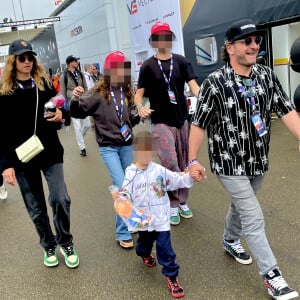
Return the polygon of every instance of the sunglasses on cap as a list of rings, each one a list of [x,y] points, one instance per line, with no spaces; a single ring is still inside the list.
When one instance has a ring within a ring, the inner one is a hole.
[[[254,42],[258,45],[261,45],[263,38],[262,36],[258,36],[254,38],[248,37],[244,39],[240,39],[233,42],[239,42],[243,43],[247,46],[251,45],[252,42]]]
[[[23,55],[19,55],[18,57],[17,55],[19,62],[23,63],[27,60],[29,62],[33,62],[34,60],[34,56],[32,55],[26,55],[28,56]]]

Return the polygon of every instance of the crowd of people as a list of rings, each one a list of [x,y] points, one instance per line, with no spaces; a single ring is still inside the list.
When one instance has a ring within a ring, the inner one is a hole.
[[[223,249],[240,264],[247,265],[255,261],[270,296],[278,300],[298,298],[298,292],[288,286],[266,236],[263,212],[256,195],[269,165],[269,151],[271,115],[274,111],[298,141],[300,152],[300,120],[293,104],[284,91],[274,71],[265,65],[256,62],[264,34],[251,19],[242,19],[231,24],[226,33],[222,50],[223,67],[214,71],[199,85],[191,63],[183,56],[172,52],[172,43],[176,37],[168,24],[158,21],[152,26],[149,41],[155,53],[144,62],[140,68],[137,90],[133,91],[130,60],[119,50],[109,53],[104,60],[103,75],[99,76],[97,68],[91,64],[85,64],[83,73],[79,68],[79,58],[70,55],[66,59],[67,67],[56,82],[52,82],[37,58],[32,46],[26,40],[16,40],[10,46],[0,85],[0,100],[2,104],[0,126],[2,140],[0,150],[0,165],[4,182],[0,181],[0,200],[8,198],[5,183],[14,186],[18,183],[25,206],[40,238],[40,244],[44,251],[43,261],[45,266],[54,267],[60,263],[55,249],[59,247],[69,268],[79,267],[79,257],[73,243],[73,236],[70,230],[70,214],[71,200],[64,181],[63,158],[64,151],[57,134],[67,113],[71,114],[80,155],[84,157],[87,153],[84,138],[92,123],[100,157],[106,167],[112,183],[120,191],[130,195],[132,206],[139,211],[151,216],[151,221],[139,227],[129,226],[122,215],[115,214],[115,238],[119,246],[126,249],[135,248],[136,253],[147,267],[156,267],[156,258],[151,251],[155,241],[157,261],[162,267],[161,272],[166,278],[168,288],[173,298],[184,298],[185,292],[178,279],[179,267],[171,241],[170,227],[180,224],[180,218],[192,219],[193,213],[188,203],[188,191],[194,183],[207,178],[206,170],[198,160],[199,151],[207,133],[210,167],[228,194],[231,203],[224,223]],[[39,139],[43,149],[27,162],[22,161],[15,150],[33,136]],[[188,112],[184,91],[185,83],[199,100],[189,127]],[[66,104],[64,109],[55,107],[53,111],[45,111],[45,104],[59,92],[63,94]],[[48,201],[53,213],[54,235],[50,224],[41,174],[45,177],[49,191]],[[148,118],[151,124],[150,130],[135,134],[134,126]],[[245,239],[251,253],[247,253],[240,241]],[[138,231],[138,237],[134,246],[133,231]],[[17,121],[11,127],[6,126],[12,118]],[[152,161],[154,152],[161,163]]]

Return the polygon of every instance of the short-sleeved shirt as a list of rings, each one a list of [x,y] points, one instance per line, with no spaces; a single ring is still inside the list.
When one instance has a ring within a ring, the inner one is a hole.
[[[151,121],[155,124],[162,123],[172,127],[180,127],[183,125],[184,121],[188,119],[188,112],[187,105],[184,93],[184,87],[185,83],[197,78],[190,63],[182,56],[178,54],[172,54],[173,58],[173,69],[170,81],[170,88],[174,93],[178,104],[171,104],[168,93],[168,85],[165,81],[163,74],[159,66],[157,58],[153,56],[146,60],[141,67],[139,74],[138,84],[138,88],[144,88],[145,91],[144,95],[149,98],[150,106],[154,111],[151,115]],[[163,70],[168,80],[169,79],[171,59],[166,60],[161,60]]]
[[[194,114],[192,118],[192,123],[202,128],[207,129],[208,141],[208,148],[212,172],[222,175],[233,176],[239,175],[254,176],[261,175],[268,170],[269,161],[268,157],[271,125],[271,113],[275,111],[280,118],[294,109],[294,105],[284,91],[276,75],[269,67],[257,64],[253,65],[250,77],[255,90],[254,102],[255,106],[255,112],[259,114],[267,129],[267,134],[260,137],[254,125],[251,120],[251,117],[254,113],[250,106],[249,99],[242,90],[241,86],[247,86],[243,80],[245,78],[235,73],[230,64],[227,64],[220,69],[209,75],[200,88],[199,100]]]

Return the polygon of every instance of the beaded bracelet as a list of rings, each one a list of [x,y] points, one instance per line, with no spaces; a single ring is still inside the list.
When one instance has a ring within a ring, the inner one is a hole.
[[[196,164],[197,162],[198,164],[198,160],[197,159],[193,159],[189,161],[188,164],[189,167]]]

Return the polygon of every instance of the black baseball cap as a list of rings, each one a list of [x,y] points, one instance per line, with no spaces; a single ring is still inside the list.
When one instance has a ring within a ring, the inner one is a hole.
[[[263,30],[258,30],[254,22],[250,19],[241,19],[231,24],[231,25],[228,29],[225,35],[225,43],[228,42],[233,42],[238,40],[246,36],[251,35],[262,35],[266,32]]]
[[[31,44],[26,41],[22,39],[19,39],[12,42],[9,47],[9,55],[20,55],[27,52],[31,52],[32,54],[36,56],[37,55],[32,49],[32,48]]]
[[[73,56],[74,55],[69,55],[66,59],[66,63],[67,65],[74,61],[76,62],[81,59]]]

